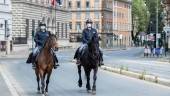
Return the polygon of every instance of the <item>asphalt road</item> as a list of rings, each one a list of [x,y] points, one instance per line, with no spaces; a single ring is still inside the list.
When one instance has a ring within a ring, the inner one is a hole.
[[[144,71],[148,74],[154,75],[156,76],[165,78],[170,79],[170,63],[166,62],[160,62],[159,59],[161,58],[144,58],[143,55],[143,48],[131,48],[127,50],[117,51],[104,51],[104,60],[105,64],[109,66],[121,68],[120,67],[128,68],[128,70],[138,72],[144,72]]]
[[[170,88],[168,87],[163,86],[143,81],[116,74],[100,70],[99,70],[98,74],[97,87],[97,92],[96,96],[169,96],[170,94]],[[49,96],[92,96],[92,95],[86,92],[85,85],[85,77],[82,79],[84,80],[83,84],[83,88],[79,88],[77,85],[78,76],[77,73],[76,65],[68,61],[72,58],[72,57],[69,52],[67,52],[62,57],[62,53],[58,53],[60,54],[59,58],[61,66],[57,69],[53,71],[50,82],[49,89]],[[0,60],[0,67],[1,73],[7,76],[5,80],[8,79],[12,86],[15,90],[19,96],[40,96],[42,95],[36,93],[37,85],[34,72],[31,68],[31,65],[29,65],[25,64],[25,59],[2,59],[4,60]],[[7,94],[2,96],[12,96]],[[0,87],[0,91],[4,88]],[[12,94],[14,94],[13,91]]]

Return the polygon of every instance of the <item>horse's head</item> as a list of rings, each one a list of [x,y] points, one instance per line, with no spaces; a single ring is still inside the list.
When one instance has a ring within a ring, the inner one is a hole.
[[[99,55],[99,50],[98,37],[97,37],[94,35],[93,35],[88,44],[88,49],[92,56],[93,55],[95,56],[93,57],[98,57]]]
[[[97,39],[95,35],[93,35],[88,44],[88,46],[89,50],[93,51],[91,50],[95,51],[98,51],[98,46],[99,48],[98,41],[98,37]]]
[[[45,44],[46,49],[47,48],[50,48],[51,50],[51,48],[56,51],[58,50],[58,45],[57,38],[54,34],[50,34]]]
[[[90,56],[90,60],[88,60],[92,63],[90,64],[96,65],[97,64],[98,65],[99,64],[100,56],[99,48],[98,37],[94,36],[93,35],[88,44],[88,50],[89,54],[88,52],[89,55],[87,56]]]

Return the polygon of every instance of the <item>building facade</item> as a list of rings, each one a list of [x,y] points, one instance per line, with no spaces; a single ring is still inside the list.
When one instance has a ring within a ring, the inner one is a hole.
[[[67,9],[67,1],[69,0],[63,0],[63,5],[61,8],[58,4],[55,8],[53,6],[52,8],[51,0],[12,0],[12,10],[13,22],[12,27],[13,37],[14,43],[18,43],[20,44],[27,43],[31,42],[32,36],[35,32],[37,27],[40,22],[45,22],[47,25],[47,30],[51,31],[52,33],[56,34],[61,42],[58,43],[63,44],[62,40],[63,41],[68,41],[69,35],[69,25],[68,20],[70,16],[68,15],[70,14]]]
[[[130,46],[131,44],[131,39],[132,23],[132,17],[131,8],[132,10],[131,0],[113,0],[113,26],[114,40],[116,40],[120,41],[119,43],[121,43],[123,45]],[[117,42],[115,42],[116,43],[117,45]]]
[[[104,47],[112,47],[112,34],[113,36],[112,29],[112,11],[113,13],[112,4],[112,0],[68,0],[68,8],[71,13],[70,22],[69,20],[70,30],[70,41],[72,42],[76,42],[81,40],[81,38],[82,30],[86,27],[85,25],[85,21],[89,18],[93,20],[93,27],[97,29],[98,32],[101,39],[101,46]]]
[[[170,0],[162,0],[162,6],[164,10],[163,14],[164,12],[164,17],[163,21],[165,26],[164,25],[165,37],[165,47],[169,49],[170,49]]]
[[[11,36],[12,34],[12,17],[11,8],[11,4],[10,0],[0,0],[0,50],[5,50],[6,43],[7,39],[12,40]]]

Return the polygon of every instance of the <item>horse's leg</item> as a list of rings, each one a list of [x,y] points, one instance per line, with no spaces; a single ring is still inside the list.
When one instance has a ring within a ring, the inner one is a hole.
[[[95,94],[96,94],[96,84],[97,76],[98,68],[97,66],[94,70],[93,80],[92,93]]]
[[[82,87],[82,83],[81,70],[81,65],[79,65],[77,66],[78,70],[78,74],[79,76],[78,85],[80,87]]]
[[[35,72],[36,74],[38,87],[37,88],[38,94],[40,91],[40,84],[39,83],[40,79],[38,69],[36,69]]]
[[[85,73],[87,80],[87,82],[86,87],[87,91],[91,90],[90,81],[90,75],[91,69],[86,69],[85,67]]]
[[[41,88],[42,94],[44,94],[44,90],[45,86],[44,80],[45,78],[44,79],[45,75],[45,74],[42,70],[40,74],[41,80]]]
[[[48,73],[46,83],[45,93],[46,92],[48,92],[48,87],[50,78],[52,71],[52,70],[49,72]]]

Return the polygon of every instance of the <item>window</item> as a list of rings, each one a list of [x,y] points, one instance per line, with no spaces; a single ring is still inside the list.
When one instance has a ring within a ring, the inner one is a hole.
[[[9,34],[8,27],[8,20],[5,20],[5,36],[6,38]]]
[[[69,29],[72,29],[72,22],[69,22]]]
[[[3,27],[3,24],[0,24],[0,29],[4,28]]]
[[[65,37],[64,36],[63,31],[64,33],[64,23],[62,23],[62,27],[61,30],[62,28],[61,34],[61,38]]]
[[[76,22],[76,31],[80,32],[81,28],[81,22]]]
[[[70,0],[68,3],[68,8],[71,8],[72,6],[72,4]]]
[[[86,1],[86,8],[90,8],[90,2],[88,1]]]
[[[99,22],[95,22],[95,28],[98,29],[99,29]]]
[[[77,1],[77,8],[80,8],[81,4],[80,5],[80,1]]]
[[[25,26],[26,34],[27,39],[29,36],[29,19],[26,19],[26,28]]]
[[[99,4],[99,0],[95,0],[94,5],[95,8],[100,8],[101,6]]]
[[[90,18],[90,12],[86,12],[86,19]]]
[[[59,38],[59,32],[60,24],[61,23],[57,22],[57,33],[56,33]]]
[[[99,17],[99,12],[95,12],[95,18],[98,19],[99,19],[100,15]]]
[[[81,14],[82,13],[78,12],[76,14],[77,19],[81,19]]]
[[[65,25],[65,36],[67,39],[67,22]]]
[[[35,21],[36,20],[32,19],[32,31],[35,31]]]

